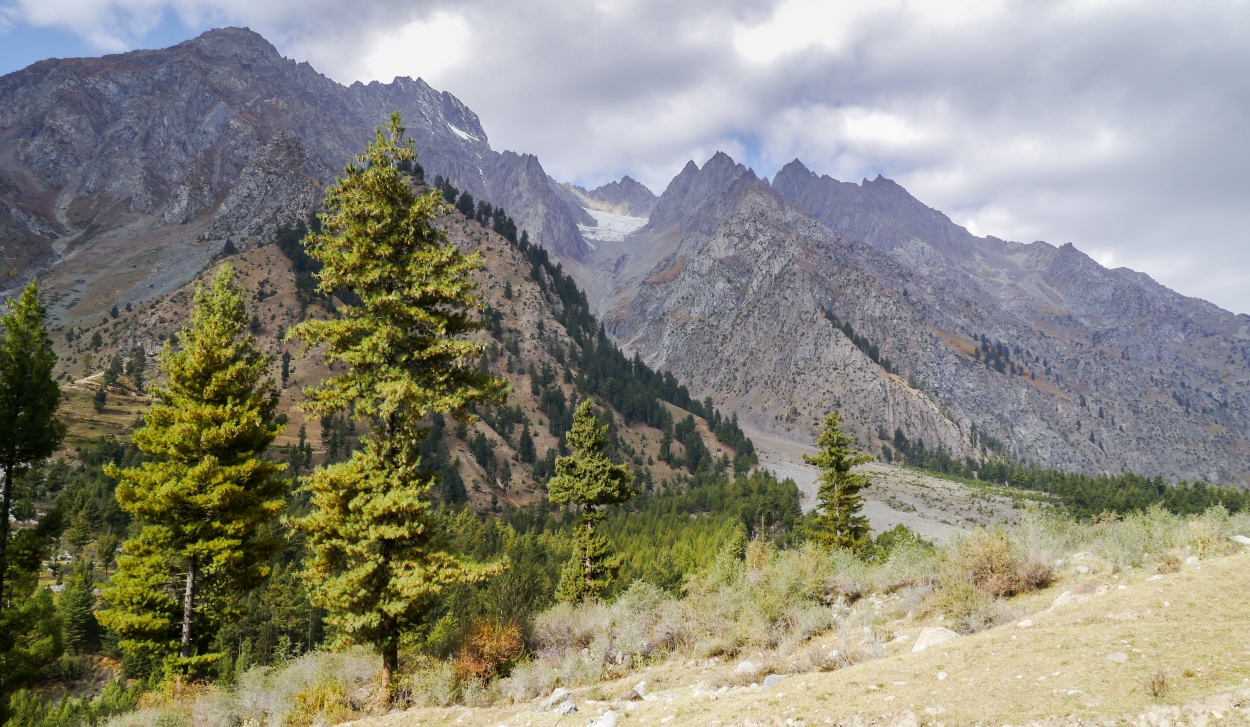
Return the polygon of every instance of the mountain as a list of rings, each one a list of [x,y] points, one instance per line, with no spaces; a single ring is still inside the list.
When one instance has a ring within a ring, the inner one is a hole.
[[[538,242],[574,260],[588,251],[576,224],[587,221],[581,209],[564,201],[534,156],[493,152],[478,117],[450,93],[436,91],[420,79],[342,86],[304,64],[282,57],[266,39],[246,29],[224,27],[167,49],[90,58],[45,60],[0,79],[0,235],[14,284],[40,271],[63,294],[53,312],[76,321],[118,303],[135,302],[178,288],[229,240],[238,248],[268,237],[278,226],[306,218],[335,174],[360,150],[392,111],[400,111],[427,174],[443,176],[476,197],[507,207]]]
[[[565,183],[564,188],[571,193],[576,202],[589,209],[631,217],[646,218],[650,216],[657,200],[653,192],[644,185],[626,175],[621,180],[612,182],[589,191],[577,186]]]
[[[463,498],[478,512],[500,504],[525,505],[540,500],[576,405],[589,394],[612,413],[611,448],[640,477],[639,485],[649,489],[675,482],[690,466],[691,451],[700,451],[711,461],[726,454],[728,463],[738,454],[709,428],[700,402],[693,402],[673,380],[637,367],[600,334],[575,286],[534,247],[524,249],[454,210],[439,221],[455,246],[481,255],[485,266],[473,276],[489,309],[491,328],[474,335],[489,345],[482,364],[511,384],[505,405],[477,409],[478,418],[459,431],[453,418],[433,431],[426,455],[443,477],[443,497]],[[91,399],[102,386],[103,371],[115,355],[130,362],[139,348],[145,352],[150,381],[162,346],[185,325],[195,286],[209,283],[218,263],[214,261],[184,286],[82,327],[61,323],[52,327],[66,399],[61,413],[69,425],[70,440],[76,443],[105,434],[126,439],[150,401],[126,376],[107,389],[105,410],[95,411]],[[264,245],[225,258],[236,268],[261,349],[272,357],[272,375],[281,388],[278,410],[288,422],[275,443],[276,454],[287,459],[303,428],[310,455],[304,466],[345,459],[350,446],[358,446],[356,425],[342,419],[322,420],[301,412],[302,389],[332,375],[318,349],[309,350],[283,339],[289,327],[303,319],[333,317],[336,301],[302,293],[296,286],[292,261],[281,245]],[[694,434],[674,443],[673,427],[694,411]],[[528,455],[522,442],[523,429],[533,438]],[[666,458],[661,447],[667,447],[675,456]],[[284,355],[289,376],[282,376]]]
[[[584,269],[611,332],[652,365],[670,368],[700,395],[711,394],[756,427],[810,442],[826,409],[839,408],[862,443],[877,451],[893,443],[894,431],[961,458],[991,451],[1051,467],[1094,473],[1128,470],[1178,479],[1250,484],[1248,318],[1173,292],[1134,270],[1107,270],[1071,245],[1025,244],[975,237],[886,178],[851,185],[816,175],[794,161],[769,184],[721,152],[700,168],[691,162],[667,187],[645,226],[615,245],[600,245]]]

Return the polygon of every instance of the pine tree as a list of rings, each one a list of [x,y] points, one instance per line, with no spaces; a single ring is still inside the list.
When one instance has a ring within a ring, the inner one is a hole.
[[[482,579],[498,568],[469,564],[439,550],[432,538],[430,492],[436,477],[421,463],[418,446],[428,431],[420,423],[432,413],[465,412],[469,404],[502,401],[507,383],[473,365],[486,346],[462,337],[485,326],[479,313],[484,309],[470,275],[482,266],[479,255],[463,255],[433,223],[445,208],[437,190],[417,196],[400,173],[399,164],[416,158],[397,113],[392,115],[387,133],[377,128],[376,139],[326,194],[322,231],[305,239],[309,254],[322,263],[317,290],[327,295],[341,289],[356,293],[360,304],[345,306],[341,319],[304,321],[289,334],[310,346],[323,346],[327,363],[346,362],[351,370],[305,389],[307,410],[324,416],[350,409],[358,420],[375,424],[363,447],[345,462],[319,468],[308,479],[315,510],[297,524],[307,535],[311,554],[305,576],[315,604],[328,609],[327,621],[336,627],[339,641],[371,644],[382,653],[385,685],[398,667],[398,647],[403,634],[421,625],[435,599],[447,586]]]
[[[529,427],[528,422],[524,422],[523,427],[518,446],[518,456],[521,461],[532,464],[536,458],[536,451],[532,436],[529,431]]]
[[[77,653],[84,653],[97,644],[99,627],[94,612],[95,599],[93,592],[95,585],[94,570],[90,561],[78,560],[73,565],[72,572],[57,604],[62,620],[65,646]]]
[[[57,358],[44,324],[46,311],[40,300],[36,281],[31,281],[17,300],[8,302],[9,312],[0,319],[0,324],[4,337],[0,344],[0,466],[3,470],[3,491],[0,503],[0,607],[6,603],[5,582],[11,510],[16,476],[32,464],[50,456],[60,444],[65,434],[65,425],[55,416],[60,399],[60,390],[52,375]]]
[[[869,540],[869,523],[860,513],[863,501],[858,491],[871,484],[866,476],[849,472],[853,466],[873,460],[871,456],[858,454],[853,438],[840,430],[841,415],[831,411],[826,417],[824,429],[817,441],[820,452],[815,456],[804,455],[804,461],[820,468],[822,472],[818,479],[819,487],[817,496],[822,512],[815,516],[809,528],[809,536],[827,547],[860,550]]]
[[[142,525],[137,537],[127,541],[106,595],[107,607],[98,614],[100,622],[121,635],[120,647],[130,656],[157,665],[167,658],[174,669],[198,671],[217,657],[205,652],[216,626],[233,615],[226,607],[229,596],[257,585],[268,572],[264,561],[282,545],[266,536],[263,527],[278,517],[289,481],[276,475],[286,467],[259,457],[282,429],[273,419],[278,396],[266,372],[269,362],[248,331],[243,294],[228,263],[219,268],[210,289],[196,289],[190,323],[182,332],[183,347],[177,352],[167,343],[160,358],[165,385],[154,392],[158,402],[147,413],[144,426],[134,433],[133,442],[150,460],[126,471],[109,464],[105,472],[118,479],[117,502]]]
[[[587,398],[575,412],[573,426],[566,438],[572,454],[556,459],[556,475],[547,484],[550,500],[557,505],[572,504],[583,508],[577,527],[572,557],[563,568],[556,595],[560,601],[577,602],[598,597],[607,586],[619,565],[606,538],[596,531],[596,525],[604,518],[603,506],[625,502],[635,495],[627,465],[613,464],[605,453],[608,443],[606,425],[599,425],[592,402]]]
[[[107,393],[106,388],[102,383],[97,389],[92,398],[93,407],[96,413],[103,413],[104,410],[107,404]]]

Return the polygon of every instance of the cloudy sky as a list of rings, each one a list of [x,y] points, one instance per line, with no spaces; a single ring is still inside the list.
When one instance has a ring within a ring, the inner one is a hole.
[[[689,158],[701,163],[719,148],[767,176],[797,156],[815,171],[848,181],[884,174],[977,233],[1024,241],[1072,242],[1104,264],[1139,269],[1185,294],[1203,297],[1233,311],[1250,313],[1250,2],[1021,1],[795,0],[525,0],[0,0],[0,74],[47,56],[88,55],[170,45],[217,25],[246,25],[268,37],[287,56],[306,61],[342,83],[416,75],[462,98],[479,114],[495,148],[536,153],[552,176],[591,187],[629,173],[659,193]]]

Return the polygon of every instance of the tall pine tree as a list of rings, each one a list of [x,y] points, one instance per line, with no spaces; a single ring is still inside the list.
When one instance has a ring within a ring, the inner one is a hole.
[[[815,456],[804,455],[804,461],[821,469],[817,498],[822,511],[814,517],[808,529],[811,537],[827,547],[859,550],[868,542],[869,526],[867,519],[860,515],[863,499],[858,492],[871,483],[866,476],[849,472],[853,466],[873,460],[871,456],[858,454],[853,438],[840,430],[841,415],[831,411],[826,417],[824,429],[817,441],[820,452]]]
[[[16,476],[30,465],[51,455],[62,442],[66,426],[55,416],[60,399],[60,390],[52,375],[57,358],[45,328],[46,311],[40,300],[36,281],[31,281],[17,300],[8,302],[9,312],[0,319],[0,328],[4,337],[0,344],[0,466],[3,470],[3,489],[0,507],[0,608],[9,603],[5,589],[11,510]]]
[[[206,650],[218,625],[236,615],[228,611],[229,596],[257,586],[269,571],[264,562],[283,545],[265,536],[263,527],[278,516],[289,481],[277,475],[286,467],[259,457],[282,429],[274,420],[277,392],[267,373],[269,362],[248,330],[244,299],[230,264],[220,266],[209,290],[196,289],[190,323],[178,336],[183,345],[176,351],[167,343],[160,357],[164,383],[154,391],[157,401],[132,439],[148,461],[124,471],[110,464],[105,472],[118,479],[117,501],[141,526],[137,536],[127,541],[105,596],[107,607],[97,615],[101,623],[119,633],[122,651],[155,667],[165,662],[179,671],[198,671],[218,657]]]
[[[612,463],[605,451],[608,445],[607,426],[599,424],[592,402],[587,398],[575,412],[573,426],[566,438],[572,454],[556,459],[556,475],[547,484],[550,500],[556,504],[581,506],[582,512],[575,534],[573,555],[563,568],[557,591],[557,599],[567,602],[577,602],[598,597],[607,586],[619,565],[606,538],[596,531],[596,525],[604,518],[603,506],[625,502],[635,495],[627,465]]]
[[[470,275],[482,266],[479,255],[462,255],[433,224],[445,207],[437,190],[418,196],[401,173],[399,165],[416,160],[411,140],[406,140],[398,113],[392,115],[387,132],[377,128],[376,139],[326,194],[321,233],[309,235],[305,243],[310,255],[324,264],[318,275],[318,291],[350,290],[359,297],[359,304],[344,307],[341,319],[306,321],[293,328],[289,336],[323,348],[328,363],[345,362],[350,371],[305,389],[307,410],[325,417],[347,409],[374,429],[348,461],[320,468],[308,478],[315,510],[297,524],[307,534],[311,555],[305,575],[315,604],[328,609],[327,620],[337,628],[339,641],[372,644],[383,655],[383,679],[387,686],[398,665],[398,647],[403,633],[420,625],[444,587],[487,577],[495,567],[469,564],[439,550],[432,540],[430,490],[436,477],[419,458],[418,446],[428,430],[420,422],[433,413],[462,412],[471,404],[503,400],[507,382],[475,367],[486,345],[462,337],[485,326],[479,313],[484,309]]]

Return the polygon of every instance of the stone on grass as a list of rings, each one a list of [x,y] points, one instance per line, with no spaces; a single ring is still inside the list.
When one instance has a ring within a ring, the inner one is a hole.
[[[591,725],[591,727],[617,727],[619,719],[619,713],[609,710],[597,718]]]
[[[540,707],[543,711],[552,709],[556,705],[565,701],[571,696],[571,692],[565,688],[556,688],[549,696],[540,703]]]
[[[1191,555],[1185,559],[1184,564],[1188,566],[1192,566],[1197,565],[1200,561],[1199,557]]]
[[[920,652],[930,647],[959,637],[959,634],[949,629],[942,627],[928,627],[922,629],[912,650],[914,652]]]
[[[1152,582],[1162,580],[1164,579],[1164,576],[1160,574],[1156,574],[1151,576],[1146,579],[1146,582]]]
[[[644,680],[635,685],[627,698],[630,700],[639,700],[644,699],[647,695],[647,682]]]
[[[1021,621],[1016,625],[1020,628],[1029,628],[1034,625],[1032,619],[1026,619]]]
[[[743,661],[737,665],[733,673],[744,674],[752,674],[757,673],[761,668],[749,661]]]
[[[761,687],[761,693],[765,693],[778,684],[784,679],[784,675],[772,674],[765,678]]]
[[[557,705],[553,711],[561,716],[565,716],[574,712],[578,711],[574,701],[568,700]]]
[[[1108,586],[1090,583],[1086,583],[1077,586],[1060,594],[1052,604],[1051,609],[1059,608],[1065,606],[1080,603],[1101,595],[1108,590]]]
[[[1241,535],[1235,535],[1230,537],[1233,541],[1243,545],[1250,545],[1250,537],[1245,536]]]
[[[1125,663],[1128,658],[1127,654],[1123,652],[1115,652],[1108,654],[1106,658],[1114,663]]]

